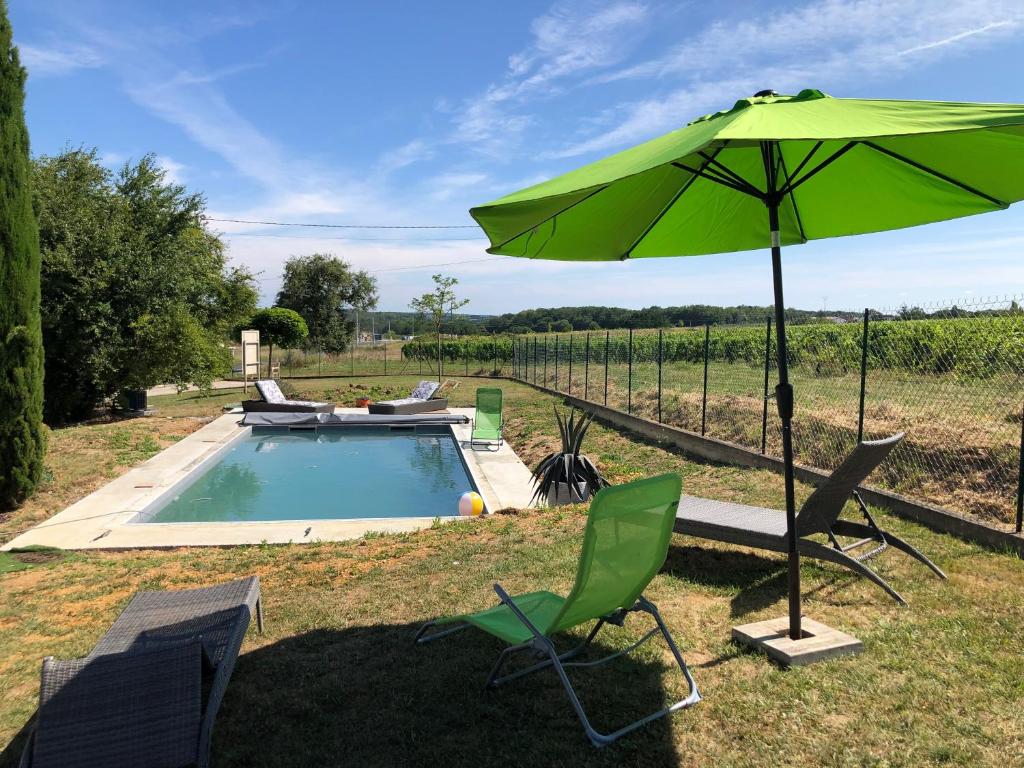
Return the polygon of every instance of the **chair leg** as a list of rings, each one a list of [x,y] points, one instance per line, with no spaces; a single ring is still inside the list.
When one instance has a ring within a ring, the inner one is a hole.
[[[527,674],[538,666],[537,665],[521,672],[499,678],[498,674],[512,654],[532,647],[532,643],[526,643],[507,647],[500,653],[484,685],[484,688],[494,688],[510,679]]]
[[[641,641],[628,650],[633,650],[648,639],[660,633],[670,648],[688,684],[689,692],[685,698],[616,730],[607,734],[597,731],[592,725],[566,673],[562,658],[556,651],[552,642],[546,637],[540,638],[530,645],[541,648],[549,657],[543,666],[552,666],[555,670],[575,712],[592,744],[597,747],[604,747],[614,742],[623,736],[657,719],[695,704],[702,699],[694,680],[667,628],[653,604],[641,597],[632,610],[650,613],[658,626],[646,635]],[[607,658],[613,658],[623,654],[617,653]],[[608,659],[590,663],[596,664]],[[535,665],[538,669],[542,665]]]
[[[497,672],[507,654],[530,647],[534,647],[532,643],[526,643],[505,649],[487,682],[486,687],[495,687],[552,666],[550,658],[502,677],[496,677]],[[582,653],[592,642],[600,630],[605,624],[605,619],[600,619],[595,626],[584,640],[569,650],[558,655],[558,661],[564,664]],[[601,662],[590,662],[589,666]]]
[[[429,621],[421,626],[414,636],[414,643],[419,644],[424,644],[467,629],[471,625],[467,623],[458,624],[448,629],[440,631],[430,635],[425,635],[428,630],[437,625],[437,621]]]
[[[914,546],[888,532],[883,534],[890,545],[919,561],[929,568],[940,578],[947,579],[946,574],[935,564]]]
[[[939,577],[943,579],[947,578],[942,570],[914,546],[902,539],[887,531],[880,531],[886,543],[912,557],[928,567]],[[871,536],[876,534],[867,526],[856,522],[844,520],[838,520],[833,526],[833,531],[838,534],[846,536]]]
[[[900,604],[906,605],[907,601],[894,589],[874,571],[858,560],[838,550],[802,538],[799,543],[800,553],[810,557],[835,563],[843,566],[868,579],[878,585]]]

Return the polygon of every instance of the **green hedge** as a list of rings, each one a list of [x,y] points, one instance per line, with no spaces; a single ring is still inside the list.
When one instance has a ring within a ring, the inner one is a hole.
[[[868,366],[873,370],[883,369],[920,374],[955,374],[972,378],[984,378],[1000,374],[1024,375],[1024,314],[1010,314],[1000,317],[871,321],[868,336]],[[862,330],[861,324],[836,324],[799,325],[788,327],[789,363],[824,376],[843,375],[860,369]],[[766,329],[762,326],[723,326],[710,329],[709,357],[713,361],[744,364],[760,368],[764,363]],[[494,361],[496,347],[499,363],[509,363],[513,356],[513,337],[476,336],[445,340],[441,348],[447,360]],[[663,361],[702,363],[704,346],[704,328],[667,330],[663,335]],[[532,360],[533,344],[548,344],[549,356],[553,356],[557,338],[560,359],[566,359],[571,335],[574,360],[583,360],[587,333],[567,334],[530,334],[514,338],[527,346]],[[654,362],[658,359],[658,332],[636,331],[633,337],[633,359],[635,363]],[[405,343],[402,354],[408,359],[436,360],[436,342],[426,338]],[[612,363],[628,361],[628,333],[616,330],[609,335],[607,355]],[[605,364],[605,333],[591,332],[591,364]]]

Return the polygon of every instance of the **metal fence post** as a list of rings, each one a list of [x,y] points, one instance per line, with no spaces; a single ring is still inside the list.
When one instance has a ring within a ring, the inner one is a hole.
[[[659,328],[658,339],[658,355],[657,357],[658,383],[657,406],[658,422],[662,424],[662,379],[663,357],[663,330]]]
[[[465,376],[469,376],[469,347],[464,340],[463,345],[464,352],[465,370]]]
[[[705,325],[704,357],[703,378],[702,405],[701,428],[701,435],[704,436],[706,432],[707,387],[708,383],[709,347],[710,335],[710,325]]]
[[[1024,527],[1024,408],[1022,408],[1021,431],[1018,476],[1018,482],[1015,529],[1016,533],[1022,533],[1022,527]]]
[[[537,376],[537,339],[535,335],[534,339],[533,350],[533,383],[536,384]]]
[[[761,450],[763,456],[766,452],[767,420],[768,414],[769,384],[771,343],[771,316],[766,321],[766,335],[764,363],[763,398],[762,421]]]
[[[630,326],[628,336],[628,375],[627,398],[627,414],[631,415],[632,393],[632,377],[633,355],[633,328]]]
[[[545,334],[544,341],[544,355],[543,376],[543,380],[542,382],[543,386],[547,387],[548,378],[547,374],[548,360],[548,338]]]
[[[571,332],[570,335],[568,349],[568,379],[567,394],[571,396],[572,392],[572,373],[573,353],[572,354],[573,347],[573,335]]]
[[[863,323],[860,378],[860,384],[858,418],[858,428],[857,439],[858,443],[863,441],[866,386],[866,379],[868,352],[869,309],[865,307],[863,318]]]
[[[388,348],[387,341],[385,338],[383,347],[384,355],[384,375],[387,376],[387,350]]]
[[[556,333],[554,341],[554,382],[553,389],[558,392],[558,381],[559,351],[559,337]]]
[[[492,375],[497,375],[499,371],[498,364],[498,341],[496,335],[493,338],[493,353],[494,365],[492,371]]]
[[[354,375],[355,371],[354,370],[354,354],[356,343],[354,340],[352,346],[350,350],[350,375]]]
[[[587,332],[585,339],[585,370],[584,393],[584,400],[589,400],[589,373],[590,351],[590,336]]]
[[[605,357],[604,386],[604,397],[603,402],[605,406],[607,406],[608,398],[608,382],[609,360],[609,353],[610,331],[606,331],[605,350],[604,359]]]

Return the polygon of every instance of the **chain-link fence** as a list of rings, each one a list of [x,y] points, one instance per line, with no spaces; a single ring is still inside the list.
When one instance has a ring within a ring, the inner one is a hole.
[[[906,438],[871,480],[896,492],[991,522],[1021,528],[1021,451],[1024,435],[1024,311],[1011,299],[897,309],[866,310],[858,321],[845,315],[788,327],[790,374],[795,391],[794,450],[798,462],[824,469],[834,469],[860,439],[873,439],[904,431]],[[769,321],[765,325],[524,335],[512,342],[512,376],[629,413],[735,443],[771,455],[781,454],[781,438],[772,395],[776,381],[774,331]]]
[[[442,338],[440,361],[436,339],[423,337],[413,340],[389,339],[350,345],[346,351],[334,354],[315,349],[270,349],[265,345],[261,346],[261,375],[293,377],[384,375],[422,375],[432,377],[443,376],[505,376],[511,373],[513,341],[511,336]],[[235,378],[241,379],[241,360],[236,360]]]

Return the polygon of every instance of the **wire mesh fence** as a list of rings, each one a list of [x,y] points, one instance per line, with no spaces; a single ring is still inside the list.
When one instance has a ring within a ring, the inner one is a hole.
[[[862,321],[849,322],[849,315],[788,327],[790,376],[797,395],[794,419],[794,448],[797,461],[826,470],[834,469],[861,439],[875,439],[903,431],[907,436],[871,481],[905,495],[993,523],[1021,529],[1024,423],[1024,313],[1015,299],[1006,299],[910,308],[865,310]],[[772,395],[776,381],[775,347],[771,322],[762,325],[524,335],[513,342],[512,376],[630,413],[777,456],[781,454],[781,437]]]

